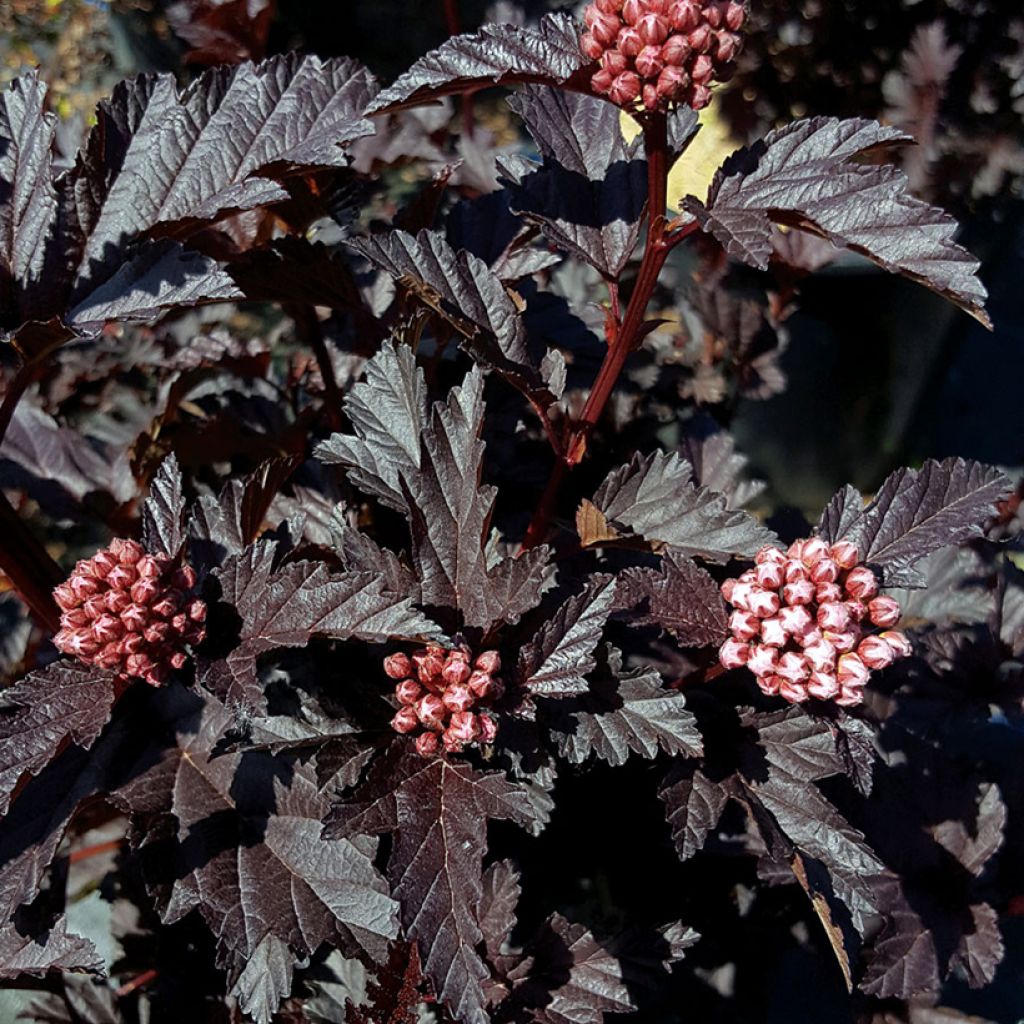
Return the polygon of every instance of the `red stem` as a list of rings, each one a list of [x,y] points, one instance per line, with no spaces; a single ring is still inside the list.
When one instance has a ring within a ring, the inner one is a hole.
[[[120,850],[125,844],[125,840],[113,840],[96,844],[78,849],[74,851],[70,854],[69,860],[71,864],[75,864],[99,855]]]
[[[144,972],[120,987],[115,992],[115,998],[123,998],[156,979],[159,975],[159,971],[155,969],[151,969]]]
[[[582,461],[591,435],[601,417],[629,357],[642,341],[646,310],[669,252],[682,239],[677,236],[666,236],[666,216],[668,164],[667,117],[662,111],[647,115],[643,127],[648,169],[648,211],[649,223],[643,258],[624,317],[619,323],[617,282],[611,287],[612,319],[607,339],[608,350],[581,417],[570,435],[564,459],[558,460],[523,542],[524,550],[544,542],[557,502],[558,492],[566,473]]]

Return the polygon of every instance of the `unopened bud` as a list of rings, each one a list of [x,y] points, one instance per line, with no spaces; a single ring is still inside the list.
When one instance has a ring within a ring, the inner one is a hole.
[[[442,678],[448,687],[463,685],[470,677],[472,670],[466,661],[461,659],[449,659],[442,672]]]
[[[810,604],[815,599],[815,586],[808,580],[804,579],[788,583],[783,588],[783,598],[787,605],[793,606]]]
[[[814,599],[818,604],[831,603],[842,603],[844,596],[843,590],[840,585],[836,583],[827,583],[816,586],[814,593]]]
[[[661,47],[648,45],[637,55],[635,63],[636,69],[640,76],[646,78],[656,78],[661,72],[664,67],[664,62],[661,52]]]
[[[754,613],[737,610],[730,615],[728,626],[735,638],[742,641],[749,641],[758,635],[762,627],[761,622]]]
[[[812,627],[814,621],[806,606],[789,606],[782,608],[778,617],[788,635],[799,635]]]
[[[849,609],[842,603],[827,603],[819,605],[817,613],[817,623],[823,630],[831,632],[841,632],[849,626],[851,617]]]
[[[840,568],[832,559],[826,556],[819,559],[810,569],[810,579],[815,585],[830,584],[835,584],[839,577],[840,573]]]
[[[842,569],[849,570],[854,568],[859,564],[860,556],[858,549],[855,544],[848,541],[837,541],[830,549],[830,554],[832,558]]]
[[[423,689],[413,678],[401,680],[396,687],[395,692],[396,697],[401,704],[411,706],[416,704],[423,694]]]
[[[758,586],[770,590],[777,590],[783,586],[785,573],[784,566],[779,563],[766,563],[758,566],[755,572],[755,578]]]
[[[774,674],[779,656],[778,648],[764,644],[759,644],[750,648],[747,660],[747,668],[756,676]]]
[[[732,638],[725,641],[722,645],[719,652],[719,659],[722,666],[728,670],[737,669],[747,664],[750,651],[750,646],[736,639]]]
[[[661,56],[665,65],[682,69],[682,65],[690,56],[692,49],[687,38],[681,35],[671,35],[661,47]]]
[[[476,698],[467,685],[455,685],[447,688],[442,697],[443,704],[450,712],[466,712],[475,705]]]
[[[807,690],[810,695],[818,699],[825,700],[834,699],[840,692],[840,685],[836,676],[832,673],[820,671],[813,671],[807,685]]]
[[[881,636],[869,636],[861,640],[856,653],[868,668],[875,671],[884,669],[894,662],[896,656],[892,647]]]
[[[845,687],[850,684],[864,686],[870,677],[870,671],[868,667],[857,653],[848,653],[842,655],[838,660],[836,673],[841,686]]]
[[[420,720],[414,707],[408,706],[404,706],[398,712],[391,721],[391,725],[394,731],[402,734],[406,734],[415,730],[420,725]]]
[[[743,3],[732,1],[725,5],[725,22],[727,27],[733,32],[738,32],[742,27],[745,21],[746,14]]]
[[[876,596],[878,592],[878,582],[872,570],[865,566],[859,566],[849,571],[844,583],[845,590],[851,597],[861,600],[868,600]]]
[[[759,618],[773,617],[780,610],[781,602],[777,593],[759,588],[755,588],[751,593],[749,601],[750,611]]]
[[[809,678],[811,668],[805,656],[794,652],[786,652],[779,658],[775,674],[785,680],[792,682],[801,682]]]
[[[500,671],[501,667],[501,658],[498,651],[490,650],[492,651],[486,651],[477,657],[474,663],[476,669],[492,675]]]
[[[902,632],[896,631],[887,631],[880,634],[881,638],[885,640],[893,650],[897,658],[909,657],[913,654],[913,649],[907,637]]]
[[[692,0],[678,0],[670,6],[669,15],[670,24],[674,30],[682,32],[690,32],[699,25],[701,18],[699,6]]]
[[[886,596],[880,596],[871,600],[868,605],[870,620],[873,625],[884,628],[889,628],[897,624],[901,616],[901,609],[899,603],[893,598]]]
[[[426,732],[418,736],[415,741],[415,748],[417,753],[422,757],[430,757],[436,755],[440,746],[440,742],[437,734],[433,732]]]
[[[494,719],[487,715],[478,715],[478,723],[480,731],[480,743],[493,743],[497,734],[497,724]]]
[[[775,647],[783,647],[786,643],[788,639],[788,635],[781,618],[776,617],[761,621],[761,640],[764,645]]]
[[[625,72],[615,78],[609,90],[608,94],[611,101],[620,106],[630,106],[641,94],[641,84],[639,76],[632,72]]]
[[[436,694],[428,693],[420,699],[415,706],[415,710],[421,724],[428,729],[439,731],[443,728],[447,714],[447,710],[441,697]]]
[[[606,53],[605,47],[588,31],[581,37],[581,48],[584,54],[592,60],[597,60],[602,58]]]

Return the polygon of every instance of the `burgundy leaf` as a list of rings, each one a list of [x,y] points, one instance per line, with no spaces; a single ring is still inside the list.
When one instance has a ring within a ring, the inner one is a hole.
[[[225,699],[257,707],[262,701],[262,688],[255,670],[258,655],[281,647],[305,647],[314,636],[382,642],[390,638],[417,640],[439,636],[438,628],[414,609],[409,597],[388,592],[379,576],[369,573],[332,574],[325,563],[293,562],[274,569],[276,544],[264,541],[228,558],[214,574],[221,586],[222,600],[234,610],[241,620],[238,643],[223,660],[207,666],[203,674],[205,683]]]
[[[704,203],[690,196],[683,207],[696,216],[706,230],[711,231],[731,256],[765,270],[772,252],[772,222],[818,233],[837,246],[859,252],[883,268],[914,279],[954,302],[987,326],[991,326],[984,304],[987,294],[978,277],[978,261],[953,241],[957,224],[947,213],[909,195],[907,176],[891,165],[866,164],[857,157],[913,140],[903,132],[866,120],[817,117],[774,130],[762,141],[733,155],[717,173]]]
[[[356,433],[355,437],[337,433],[317,447],[315,454],[323,463],[344,465],[354,485],[400,512],[408,511],[399,480],[402,470],[417,471],[421,460],[421,433],[428,419],[427,389],[411,348],[389,339],[366,365],[364,380],[354,386],[345,399],[345,411]]]
[[[747,513],[729,508],[725,496],[693,484],[691,467],[678,455],[657,451],[648,456],[636,455],[631,462],[608,476],[595,495],[593,503],[613,526],[641,536],[651,543],[674,547],[682,554],[700,557],[722,563],[735,555],[751,557],[763,546],[775,542],[774,533],[759,524]]]
[[[172,454],[165,459],[150,486],[150,492],[142,508],[142,531],[143,545],[148,552],[176,559],[181,552],[186,541],[185,513],[186,509],[181,472],[176,457]]]
[[[352,802],[336,804],[326,821],[325,836],[332,839],[369,834],[393,833],[393,846],[387,870],[394,897],[399,901],[404,934],[417,945],[424,972],[457,1020],[466,1024],[490,1024],[483,987],[489,973],[476,948],[485,938],[481,929],[482,859],[486,850],[488,819],[508,819],[526,828],[538,820],[523,787],[496,773],[481,773],[462,762],[420,758],[401,740],[390,755],[376,763],[368,780]]]
[[[485,25],[479,33],[457,36],[418,61],[389,88],[381,92],[366,109],[368,114],[389,113],[479,86],[529,82],[555,84],[563,83],[587,63],[579,44],[579,31],[575,19],[568,15],[545,15],[536,29],[509,25]]]
[[[62,918],[40,935],[21,935],[13,923],[8,922],[0,930],[0,978],[11,979],[27,975],[41,978],[51,971],[71,971],[97,973],[103,971],[103,962],[96,949],[90,941],[67,931],[67,921]]]
[[[673,841],[680,859],[687,860],[702,849],[711,833],[718,824],[729,798],[729,791],[726,786],[709,778],[692,763],[676,762],[659,791],[659,796],[665,805],[666,818],[670,826]]]
[[[960,543],[981,534],[984,523],[994,514],[996,503],[1010,493],[1013,484],[999,470],[976,462],[960,459],[949,459],[942,462],[927,461],[920,470],[899,469],[887,478],[870,504],[845,533],[846,538],[857,544],[862,560],[880,566],[888,585],[901,585],[914,562],[940,548]]]
[[[113,797],[132,816],[135,846],[142,851],[163,920],[170,925],[197,909],[217,940],[217,959],[233,989],[265,1023],[290,985],[290,973],[295,962],[309,957],[326,942],[379,959],[396,933],[395,906],[372,862],[377,844],[363,835],[329,844],[320,840],[321,820],[329,806],[309,767],[265,753],[218,754],[217,748],[234,719],[217,701],[170,693],[160,708],[175,741],[154,764],[149,752]]]
[[[864,499],[860,492],[851,485],[847,485],[835,494],[822,513],[817,529],[818,535],[831,544],[841,539],[845,539],[864,512]]]
[[[620,109],[604,100],[541,86],[531,86],[508,101],[511,108],[523,118],[544,159],[542,167],[525,160],[502,160],[502,168],[513,181],[510,200],[512,210],[538,226],[551,245],[588,263],[609,279],[618,279],[636,247],[647,202],[647,162],[633,157],[622,135]]]
[[[664,689],[659,674],[654,670],[623,672],[621,654],[613,648],[606,653],[607,667],[593,681],[588,693],[558,701],[554,706],[551,730],[561,756],[574,764],[581,764],[592,754],[614,766],[623,765],[632,751],[648,759],[654,759],[660,751],[684,757],[699,757],[704,749],[694,715],[688,710],[682,692]]]
[[[583,591],[567,600],[543,626],[536,637],[521,650],[517,667],[517,675],[520,685],[533,697],[556,697],[587,692],[589,685],[585,676],[597,666],[594,654],[613,606],[616,586],[614,576],[593,576]]]
[[[1000,926],[999,915],[993,907],[985,902],[970,907],[971,921],[970,931],[965,931],[951,961],[951,967],[961,969],[971,988],[979,989],[991,984],[1006,953]]]
[[[703,646],[721,643],[725,639],[727,622],[726,610],[717,584],[709,574],[684,555],[670,548],[665,552],[660,570],[632,568],[619,573],[615,604],[616,611],[629,611],[629,621],[643,625],[656,625],[671,632],[682,646]]]
[[[725,430],[709,428],[707,424],[702,424],[700,429],[684,438],[679,452],[693,468],[694,478],[699,485],[726,495],[730,508],[742,508],[764,491],[767,485],[763,480],[742,480],[749,459],[736,451],[734,438]]]
[[[86,751],[95,743],[109,720],[118,692],[115,674],[73,662],[57,661],[42,670],[32,673],[0,693],[0,814],[5,814],[20,784],[29,776],[37,775],[71,742]]]

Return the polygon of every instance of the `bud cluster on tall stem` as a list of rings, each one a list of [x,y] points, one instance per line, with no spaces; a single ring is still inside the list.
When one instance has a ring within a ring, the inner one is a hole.
[[[648,171],[648,228],[643,257],[631,295],[621,322],[615,316],[609,319],[606,355],[580,418],[570,432],[563,456],[558,458],[523,542],[523,550],[539,545],[544,541],[557,501],[559,489],[568,471],[580,463],[585,455],[591,434],[599,421],[629,357],[642,343],[646,311],[667,258],[673,247],[689,233],[686,228],[670,237],[667,232],[666,208],[669,164],[667,115],[662,111],[651,111],[642,116],[642,122]]]

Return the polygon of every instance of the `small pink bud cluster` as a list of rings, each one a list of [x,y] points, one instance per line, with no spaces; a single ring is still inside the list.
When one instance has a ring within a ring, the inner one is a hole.
[[[830,546],[818,537],[795,542],[786,552],[767,546],[757,554],[755,568],[721,585],[724,598],[735,610],[728,621],[732,636],[720,649],[720,663],[729,670],[745,666],[756,676],[761,691],[797,704],[813,697],[852,707],[862,702],[864,687],[872,671],[883,669],[912,650],[904,634],[890,630],[900,620],[901,608],[893,598],[879,595],[878,579],[870,568],[859,564],[860,554],[852,543],[841,541]]]
[[[91,559],[79,562],[67,581],[56,588],[53,595],[62,612],[60,629],[53,641],[58,650],[85,663],[129,677],[139,677],[155,687],[165,682],[171,670],[182,668],[187,661],[186,645],[200,643],[205,637],[206,604],[189,593],[196,584],[196,574],[190,566],[179,567],[166,556],[148,554],[136,541],[117,539]]]
[[[624,108],[666,109],[670,104],[681,103],[699,111],[711,102],[711,82],[724,80],[742,42],[738,33],[746,19],[744,4],[735,0],[594,0],[584,12],[585,31],[581,43],[584,54],[601,64],[592,77],[593,89]]]
[[[499,653],[487,650],[472,661],[470,652],[463,648],[448,650],[437,645],[430,645],[409,656],[399,652],[388,657],[384,661],[385,674],[397,681],[395,695],[401,707],[390,725],[400,734],[418,733],[415,742],[416,751],[425,758],[441,752],[460,753],[468,744],[493,742],[497,729],[495,719],[478,708],[499,699],[505,688],[496,676],[501,666]]]

